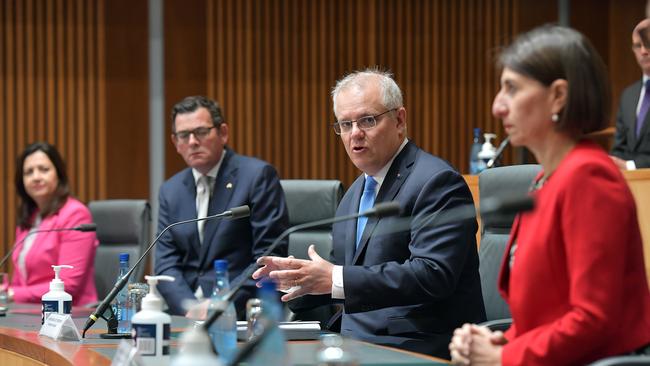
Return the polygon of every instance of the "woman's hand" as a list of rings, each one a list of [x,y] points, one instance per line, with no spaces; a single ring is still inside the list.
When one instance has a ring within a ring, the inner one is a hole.
[[[451,360],[452,364],[457,365],[470,365],[470,350],[472,338],[471,329],[472,325],[465,323],[461,328],[457,328],[454,332],[449,348],[451,356]]]
[[[501,357],[503,345],[507,343],[507,341],[501,331],[494,332],[490,331],[487,327],[475,325],[470,325],[471,338],[469,352],[470,365],[487,366],[496,366],[501,365]]]

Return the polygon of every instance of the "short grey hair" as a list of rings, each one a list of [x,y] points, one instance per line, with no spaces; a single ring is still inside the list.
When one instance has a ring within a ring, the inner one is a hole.
[[[376,80],[378,81],[380,90],[382,103],[385,108],[390,109],[399,108],[403,106],[403,99],[401,90],[393,78],[393,75],[389,72],[383,71],[376,68],[370,68],[360,71],[355,71],[338,80],[331,93],[334,113],[336,114],[336,100],[338,95],[341,91],[353,88],[362,89],[368,86],[368,84]]]

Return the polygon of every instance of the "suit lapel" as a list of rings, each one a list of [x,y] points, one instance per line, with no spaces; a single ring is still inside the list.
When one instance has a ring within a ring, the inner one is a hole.
[[[182,182],[185,190],[185,196],[191,199],[182,200],[181,204],[181,213],[180,217],[185,217],[189,219],[197,217],[196,198],[196,184],[191,169],[188,168]],[[198,253],[200,252],[200,240],[198,234],[198,229],[195,222],[194,228],[191,232],[192,236],[189,241],[190,246]]]
[[[396,197],[411,171],[415,161],[418,149],[413,143],[409,142],[407,144],[393,162],[383,182],[376,198],[375,203],[388,202],[392,200]],[[357,264],[361,254],[365,249],[373,232],[381,219],[373,217],[368,220],[358,247],[354,255],[353,264]],[[357,210],[358,208],[358,199],[357,201]]]
[[[636,150],[638,144],[640,140],[637,138],[636,133],[637,106],[641,97],[640,93],[643,85],[643,81],[641,80],[635,84],[633,95],[633,98],[628,98],[628,104],[626,110],[630,111],[630,115],[628,118],[628,139],[630,147],[632,147],[632,150]],[[642,130],[640,136],[647,127],[648,123],[647,122],[650,116],[650,112],[646,116]]]
[[[355,254],[356,246],[356,234],[357,220],[348,220],[345,224],[345,231],[344,229],[345,237],[345,265],[351,265]],[[365,175],[358,177],[351,187],[352,196],[350,200],[350,214],[358,212],[361,197],[364,185]]]
[[[236,179],[238,167],[233,162],[233,151],[228,149],[218,173],[213,187],[208,208],[208,215],[214,215],[227,210],[233,192],[237,185]],[[203,267],[205,259],[213,256],[207,256],[210,250],[218,247],[219,243],[212,245],[215,236],[222,221],[224,221],[220,219],[206,221],[204,228],[204,241],[201,247],[201,262],[200,266]]]

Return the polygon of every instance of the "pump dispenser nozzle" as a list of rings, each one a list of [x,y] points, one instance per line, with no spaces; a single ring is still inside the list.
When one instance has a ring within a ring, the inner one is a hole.
[[[55,277],[54,278],[50,283],[50,290],[64,290],[64,283],[60,278],[60,272],[62,268],[70,269],[74,268],[73,266],[69,265],[54,265],[50,266],[52,267],[55,273]]]
[[[160,275],[158,276],[145,276],[146,281],[148,282],[149,288],[149,293],[143,298],[142,303],[142,310],[149,310],[162,311],[163,304],[158,291],[156,287],[159,281],[167,281],[172,282],[176,279],[173,277],[165,275]]]

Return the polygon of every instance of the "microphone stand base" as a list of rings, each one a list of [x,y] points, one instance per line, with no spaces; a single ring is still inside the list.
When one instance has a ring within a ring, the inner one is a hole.
[[[129,333],[102,333],[104,334],[100,334],[100,338],[105,339],[131,339],[132,337],[133,336]]]

